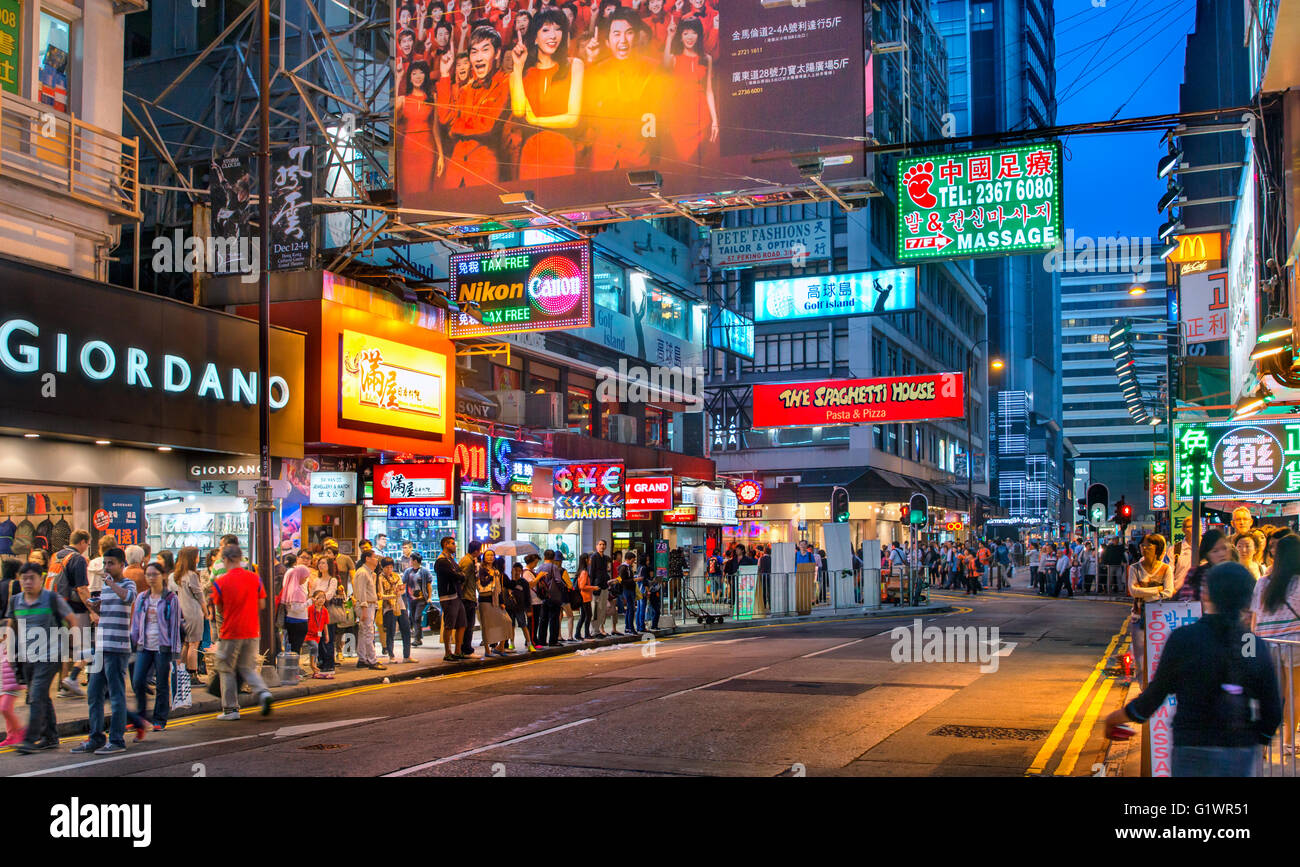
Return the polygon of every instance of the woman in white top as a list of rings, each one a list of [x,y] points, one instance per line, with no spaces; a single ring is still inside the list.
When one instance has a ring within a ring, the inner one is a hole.
[[[322,555],[316,560],[317,570],[312,576],[309,588],[309,597],[314,596],[315,592],[325,592],[327,600],[331,600],[335,597],[338,585],[338,573],[337,566],[333,558]]]
[[[1133,654],[1139,670],[1145,680],[1145,607],[1148,603],[1171,599],[1175,592],[1172,568],[1163,561],[1166,545],[1165,537],[1154,533],[1145,535],[1140,545],[1141,559],[1128,567],[1128,592],[1134,599],[1133,612],[1130,618]]]
[[[1261,567],[1259,561],[1259,547],[1256,535],[1252,532],[1246,532],[1235,536],[1234,545],[1238,560],[1258,582],[1261,576]]]
[[[176,585],[182,616],[182,633],[183,643],[180,656],[177,662],[185,667],[189,673],[191,682],[197,682],[197,650],[202,641],[206,619],[206,606],[199,576],[196,570],[199,553],[198,547],[183,547],[178,553],[171,581]]]

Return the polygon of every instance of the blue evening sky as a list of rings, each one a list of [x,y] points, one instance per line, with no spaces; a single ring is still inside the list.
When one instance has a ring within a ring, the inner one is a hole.
[[[1187,36],[1194,27],[1196,0],[1056,0],[1057,122],[1061,125],[1177,112]],[[1101,135],[1072,135],[1064,140],[1066,162],[1064,180],[1066,229],[1073,228],[1077,236],[1154,236],[1163,218],[1154,208],[1166,184],[1155,176],[1156,163],[1164,151],[1157,133],[1109,133]]]

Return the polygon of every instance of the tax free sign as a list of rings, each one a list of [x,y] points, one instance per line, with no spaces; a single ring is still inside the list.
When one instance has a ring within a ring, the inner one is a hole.
[[[905,262],[1024,253],[1051,250],[1062,237],[1063,211],[1061,145],[1055,141],[993,149],[902,158],[897,165],[898,202],[897,261]]]

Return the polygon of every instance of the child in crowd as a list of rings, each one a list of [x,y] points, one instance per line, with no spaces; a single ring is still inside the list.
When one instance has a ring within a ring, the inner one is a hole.
[[[312,605],[308,610],[308,624],[304,647],[310,663],[313,679],[331,679],[335,676],[333,670],[323,671],[318,667],[317,660],[321,641],[328,641],[329,615],[325,606],[326,594],[322,589],[312,594]]]
[[[0,747],[15,745],[22,742],[25,735],[25,729],[21,724],[14,708],[20,689],[14,669],[9,660],[8,641],[0,642],[0,716],[4,724],[5,738],[0,743]]]

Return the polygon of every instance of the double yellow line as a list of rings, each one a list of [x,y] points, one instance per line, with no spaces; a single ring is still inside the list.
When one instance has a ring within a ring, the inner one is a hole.
[[[1057,776],[1070,776],[1074,771],[1080,754],[1086,745],[1110,691],[1117,679],[1114,675],[1102,676],[1113,654],[1121,655],[1129,648],[1128,620],[1111,638],[1103,654],[1076,693],[1026,772],[1026,776],[1043,775],[1052,758],[1096,684],[1101,681],[1100,687],[1090,702],[1054,773]]]

